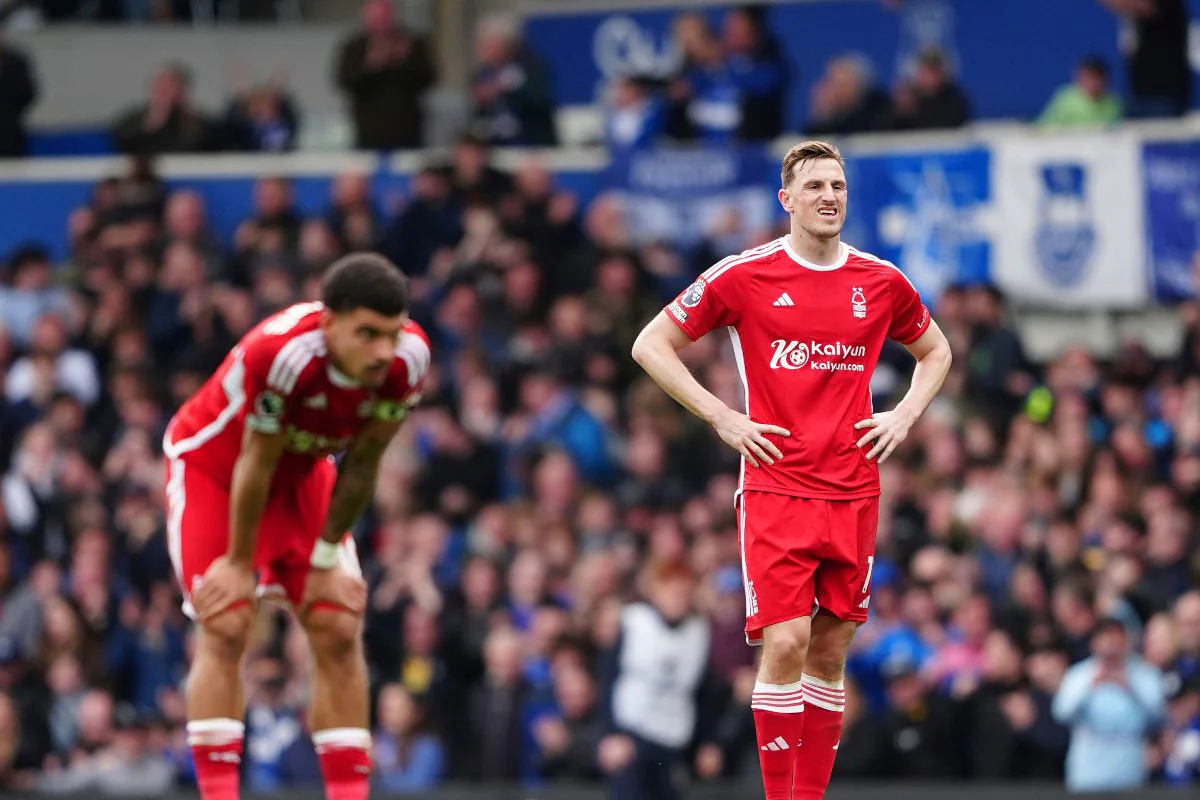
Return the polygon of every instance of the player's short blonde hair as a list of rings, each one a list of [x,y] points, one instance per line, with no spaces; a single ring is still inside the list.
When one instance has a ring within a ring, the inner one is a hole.
[[[828,142],[816,140],[811,140],[798,143],[791,148],[785,156],[782,163],[781,178],[782,186],[786,188],[794,176],[795,170],[803,167],[809,160],[834,159],[844,170],[845,162],[840,152],[836,146]]]

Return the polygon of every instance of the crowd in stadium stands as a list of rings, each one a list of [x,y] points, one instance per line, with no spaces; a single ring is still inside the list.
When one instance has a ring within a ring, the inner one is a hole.
[[[606,92],[604,143],[618,151],[662,141],[770,141],[791,126],[787,114],[791,65],[766,24],[764,6],[730,7],[715,31],[706,13],[682,12],[672,25],[682,58],[674,74],[633,74],[617,78]],[[112,144],[122,152],[148,154],[225,151],[284,152],[296,148],[302,113],[280,78],[259,84],[243,79],[225,109],[214,115],[190,101],[190,74],[185,64],[164,65],[152,79],[146,103],[122,113],[111,129]],[[345,96],[357,148],[376,150],[412,149],[422,145],[425,111],[422,99],[438,78],[429,41],[405,27],[392,0],[363,0],[360,25],[332,56],[331,77]],[[1187,53],[1187,13],[1183,0],[1100,0],[1124,17],[1134,32],[1127,62],[1129,92],[1123,104],[1109,89],[1109,64],[1092,56],[1080,61],[1075,81],[1057,93],[1037,122],[1054,126],[1107,124],[1121,118],[1179,116],[1188,109],[1192,86]],[[833,57],[815,86],[804,114],[806,131],[813,135],[958,128],[972,120],[971,105],[943,54],[933,47],[920,54],[909,75],[876,76],[870,62],[852,52]],[[536,53],[522,43],[519,26],[512,18],[500,16],[481,19],[475,32],[470,98],[472,134],[494,145],[551,146],[557,142],[553,79]],[[0,38],[0,157],[26,153],[24,119],[38,94],[28,58],[3,44]],[[57,0],[40,4],[47,20],[76,18],[187,21],[191,3]],[[881,0],[900,9],[906,0]]]
[[[443,780],[619,779],[633,753],[611,713],[614,643],[631,632],[622,604],[641,597],[708,630],[708,672],[696,691],[692,769],[698,779],[754,776],[757,761],[749,702],[756,654],[742,642],[744,603],[733,503],[737,458],[642,376],[627,354],[640,325],[731,243],[692,252],[630,242],[618,199],[602,195],[584,211],[533,163],[510,175],[488,165],[486,148],[464,140],[448,164],[418,173],[409,202],[397,216],[379,217],[365,177],[340,176],[325,216],[305,218],[292,207],[287,181],[262,180],[255,211],[226,252],[206,227],[203,199],[186,191],[170,193],[145,165],[101,184],[69,221],[72,255],[59,265],[34,245],[7,260],[0,290],[0,474],[0,779],[6,787],[125,789],[131,773],[160,787],[190,779],[180,688],[192,636],[179,610],[162,510],[163,462],[158,448],[164,422],[259,317],[316,293],[318,275],[342,251],[375,243],[412,277],[416,317],[432,334],[436,364],[423,401],[386,461],[374,509],[357,531],[371,590],[366,639],[372,672],[380,784],[414,792]],[[849,667],[847,728],[837,768],[842,777],[1010,777],[1139,782],[1147,762],[1158,780],[1200,781],[1200,595],[1195,589],[1200,465],[1200,306],[1187,306],[1188,340],[1177,361],[1156,364],[1134,343],[1105,365],[1076,347],[1040,368],[1028,363],[999,297],[989,288],[951,288],[935,309],[959,356],[945,391],[883,473],[884,497],[871,623],[860,631]],[[303,709],[309,684],[302,635],[283,612],[265,612],[249,664],[247,783],[255,789],[318,785]],[[712,335],[684,354],[708,387],[736,408],[742,391],[724,338]],[[877,405],[887,407],[903,391],[911,359],[900,348],[887,352],[873,383]],[[779,232],[741,231],[744,246]]]
[[[209,228],[202,196],[167,189],[146,160],[100,185],[68,221],[72,253],[58,264],[36,243],[7,255],[0,272],[0,788],[153,793],[192,780],[180,687],[192,639],[174,583],[163,511],[163,424],[256,320],[297,300],[315,298],[322,269],[347,250],[378,248],[412,277],[416,319],[432,334],[435,365],[423,400],[385,462],[375,506],[356,530],[370,588],[366,639],[371,668],[378,783],[414,793],[444,781],[622,780],[635,754],[610,702],[623,668],[613,650],[631,631],[625,604],[641,600],[708,632],[707,667],[695,693],[688,766],[696,780],[755,777],[758,761],[750,705],[756,653],[743,644],[744,599],[734,504],[738,458],[644,377],[628,355],[639,328],[713,260],[783,231],[722,231],[695,251],[631,241],[619,199],[603,194],[584,209],[533,162],[510,175],[491,166],[483,142],[549,144],[556,138],[544,69],[499,22],[481,28],[474,91],[476,135],[415,175],[405,206],[387,215],[364,175],[340,175],[322,217],[300,215],[284,179],[259,181],[255,209],[227,248]],[[882,473],[884,490],[870,623],[859,632],[848,668],[846,729],[836,768],[838,777],[1064,779],[1075,788],[1110,788],[1154,781],[1200,786],[1200,344],[1200,303],[1182,306],[1188,334],[1177,359],[1158,363],[1134,342],[1105,364],[1076,347],[1041,365],[1029,362],[1000,296],[988,287],[950,287],[934,309],[957,354],[947,388]],[[685,68],[662,86],[636,76],[614,87],[609,142],[624,147],[661,132],[679,138],[774,137],[788,70],[752,13],[733,10],[717,36],[695,15],[678,20]],[[302,633],[284,612],[266,609],[248,665],[246,785],[256,791],[320,785],[303,709],[310,683]],[[113,134],[131,152],[291,148],[298,112],[279,87],[248,89],[218,125],[190,105],[186,69],[168,66],[154,79],[148,104],[121,117]],[[420,125],[384,125],[379,106],[413,107],[434,78],[428,47],[369,2],[360,33],[334,59],[364,147],[411,147]],[[926,54],[913,84],[889,96],[852,56],[832,61],[813,98],[814,131],[960,126],[970,109],[937,53]],[[1047,108],[1046,124],[1109,122],[1114,115],[1103,64],[1084,61],[1075,85]],[[683,354],[705,384],[734,408],[743,395],[727,341],[712,335]],[[22,100],[20,58],[0,43],[0,148],[21,140]],[[900,347],[888,350],[872,382],[877,408],[902,395],[912,361]],[[1165,94],[1146,88],[1137,111],[1168,112]]]

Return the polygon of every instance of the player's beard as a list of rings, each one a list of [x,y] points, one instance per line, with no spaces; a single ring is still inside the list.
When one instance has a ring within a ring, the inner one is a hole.
[[[819,241],[826,241],[838,238],[845,226],[845,214],[839,208],[839,213],[834,224],[814,212],[814,217],[809,224],[801,224],[801,228],[812,238]]]

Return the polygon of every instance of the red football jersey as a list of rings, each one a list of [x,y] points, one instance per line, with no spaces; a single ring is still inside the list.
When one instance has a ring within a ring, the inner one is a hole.
[[[427,336],[417,324],[409,321],[400,335],[395,359],[382,386],[365,388],[338,371],[330,361],[320,322],[321,302],[297,304],[268,318],[245,335],[210,379],[176,414],[167,429],[163,450],[169,458],[181,458],[225,482],[231,481],[234,465],[239,455],[245,424],[265,433],[284,432],[288,441],[275,475],[275,486],[292,482],[305,475],[319,459],[343,450],[370,419],[401,421],[416,402],[432,356]]]
[[[931,318],[916,289],[894,265],[843,244],[837,262],[828,266],[812,264],[799,256],[785,237],[718,262],[667,307],[667,315],[694,341],[715,328],[728,326],[745,393],[747,414],[755,421],[789,429],[791,437],[772,436],[784,457],[773,465],[748,469],[743,459],[741,487],[814,498],[849,499],[879,495],[878,466],[855,443],[867,432],[854,430],[855,423],[872,415],[870,381],[886,337],[910,345],[928,329]]]

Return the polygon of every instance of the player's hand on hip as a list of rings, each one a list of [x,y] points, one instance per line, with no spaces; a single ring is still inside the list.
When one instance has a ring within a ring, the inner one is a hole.
[[[222,556],[213,562],[198,583],[193,596],[193,603],[198,619],[205,620],[217,615],[239,602],[253,602],[257,583],[254,566],[233,561],[227,556]]]
[[[713,428],[724,443],[741,453],[752,467],[758,467],[762,464],[773,464],[784,456],[766,434],[770,433],[782,437],[790,437],[791,432],[776,425],[765,425],[761,422],[756,422],[748,416],[728,408],[727,412],[713,422]]]
[[[330,604],[343,608],[353,614],[360,615],[365,611],[367,596],[366,585],[362,578],[349,572],[340,565],[329,569],[312,568],[309,573],[306,584],[302,606],[306,610],[311,608],[314,603]]]
[[[878,459],[882,464],[905,439],[916,418],[894,410],[876,413],[871,417],[860,421],[854,425],[856,430],[871,429],[855,443],[860,449],[874,441],[873,446],[866,456],[867,460]]]
[[[730,409],[713,422],[713,426],[720,438],[729,446],[743,455],[752,466],[758,468],[762,462],[770,466],[783,457],[778,447],[765,436],[770,434],[786,437],[790,436],[790,431],[774,425],[754,422],[745,414]]]

